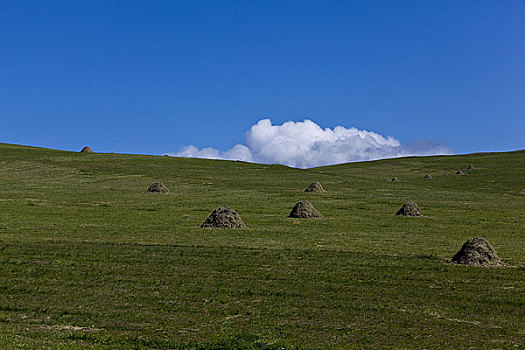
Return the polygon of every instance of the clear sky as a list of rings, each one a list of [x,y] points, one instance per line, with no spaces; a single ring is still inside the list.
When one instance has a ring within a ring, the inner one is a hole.
[[[274,124],[310,119],[325,129],[341,125],[392,136],[403,143],[425,140],[442,141],[456,153],[525,149],[525,1],[369,1],[131,1],[53,1],[0,0],[0,142],[73,150],[89,144],[95,151],[158,154],[175,152],[188,145],[226,150],[242,142],[245,132],[261,119],[270,118]]]

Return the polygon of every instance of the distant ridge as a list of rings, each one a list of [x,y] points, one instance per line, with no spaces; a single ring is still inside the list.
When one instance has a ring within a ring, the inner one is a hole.
[[[486,156],[508,154],[525,154],[525,149],[517,149],[519,150],[505,151],[477,152],[448,155],[416,156],[411,156],[392,158],[387,158],[372,160],[367,160],[329,165],[306,169],[317,169],[343,165],[348,164],[371,163],[403,159],[411,159],[415,158],[419,159],[424,158],[449,158],[475,156]],[[26,145],[6,143],[0,143],[0,148],[6,148],[49,151],[75,153],[79,153],[78,149],[64,150],[32,145]],[[201,159],[213,162],[230,162],[251,164],[279,166],[294,168],[285,165],[277,164],[254,163],[242,161],[238,161],[215,159],[176,157],[171,156],[168,158],[187,159]],[[152,154],[129,153],[111,152],[101,152],[100,154],[105,154],[133,156],[143,156],[160,157],[165,155],[165,153],[156,155]]]

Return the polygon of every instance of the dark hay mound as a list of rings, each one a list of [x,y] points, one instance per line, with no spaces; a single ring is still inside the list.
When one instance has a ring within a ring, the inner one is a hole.
[[[394,177],[390,180],[393,182],[397,182],[400,180],[396,177]]]
[[[503,264],[500,258],[497,254],[495,250],[487,240],[483,238],[471,238],[465,242],[460,250],[456,253],[452,259],[452,261],[458,264],[473,266],[501,266]]]
[[[433,179],[432,175],[428,174],[427,173],[424,177],[424,179]]]
[[[320,182],[316,181],[312,183],[305,189],[305,192],[320,193],[324,193],[325,191],[322,186]]]
[[[161,182],[154,182],[146,191],[146,193],[160,193],[165,194],[169,192],[168,188]]]
[[[89,146],[85,146],[85,148],[84,146],[80,152],[83,153],[93,153],[93,152],[90,148]]]
[[[202,223],[201,228],[216,228],[239,229],[243,229],[247,228],[235,210],[226,206],[222,206],[215,209],[207,219]]]
[[[458,175],[464,175],[464,173],[460,170],[459,170],[455,173]]]
[[[322,214],[317,211],[310,202],[306,201],[301,201],[297,203],[296,203],[288,217],[295,218],[323,218]]]
[[[396,213],[396,215],[401,215],[414,217],[418,217],[422,216],[420,211],[416,203],[412,201],[409,201],[404,204]]]
[[[475,170],[476,169],[473,165],[469,165],[467,168],[467,170]]]

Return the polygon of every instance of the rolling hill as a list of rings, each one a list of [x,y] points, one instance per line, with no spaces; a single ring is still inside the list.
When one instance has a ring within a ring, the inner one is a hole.
[[[115,154],[83,154],[0,143],[0,348],[189,349],[431,348],[517,348],[525,345],[525,193],[525,151],[454,156],[416,157],[347,164],[302,170],[280,166],[226,161]],[[450,258],[472,237],[486,237],[508,266],[492,268],[460,266],[450,263]],[[201,229],[200,224],[220,204],[235,208],[248,228],[243,230]],[[295,202],[308,199],[322,214],[324,219],[293,219],[287,217]],[[416,201],[424,217],[412,218],[393,215],[408,200]],[[153,181],[162,181],[171,191],[166,195],[144,193]],[[327,192],[322,194],[305,193],[304,188],[317,179]],[[454,175],[461,168],[466,175]],[[394,175],[400,182],[389,181]],[[471,164],[476,170],[465,170]]]

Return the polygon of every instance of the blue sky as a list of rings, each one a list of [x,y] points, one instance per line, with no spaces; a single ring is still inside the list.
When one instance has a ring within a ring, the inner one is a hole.
[[[0,1],[0,142],[73,150],[89,144],[95,151],[158,154],[176,151],[188,145],[226,150],[243,141],[244,133],[261,119],[270,118],[274,124],[310,119],[325,129],[340,125],[373,131],[385,136],[391,135],[403,144],[421,140],[440,140],[458,153],[523,149],[525,143],[525,1],[141,1]]]

